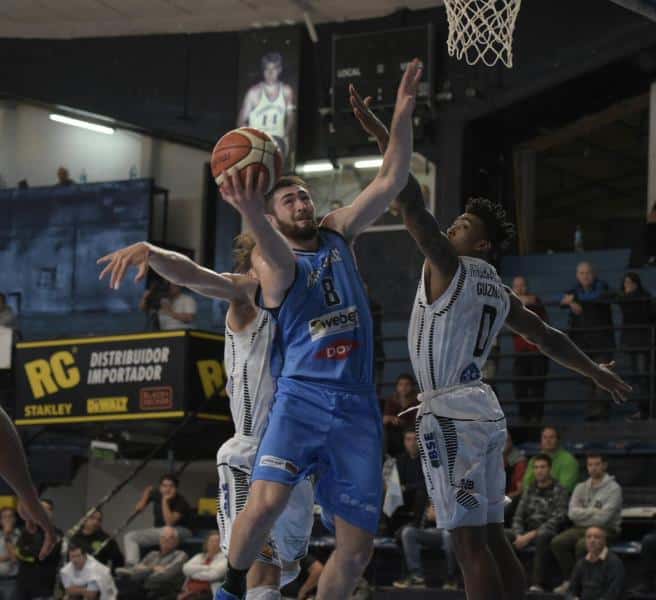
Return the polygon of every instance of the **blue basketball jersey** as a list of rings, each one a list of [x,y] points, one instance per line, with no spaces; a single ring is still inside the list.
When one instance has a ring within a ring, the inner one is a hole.
[[[329,229],[319,228],[320,246],[316,252],[294,250],[296,257],[296,272],[294,281],[280,307],[272,311],[277,324],[274,358],[272,362],[273,376],[315,381],[329,385],[352,386],[373,385],[373,328],[369,302],[349,244],[340,234]]]

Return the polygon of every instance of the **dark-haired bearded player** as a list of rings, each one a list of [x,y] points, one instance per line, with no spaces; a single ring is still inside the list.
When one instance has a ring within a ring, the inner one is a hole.
[[[491,344],[504,324],[539,347],[543,353],[560,364],[585,376],[610,393],[615,401],[623,402],[631,388],[610,370],[613,364],[595,364],[562,332],[546,324],[533,312],[525,308],[517,296],[502,283],[494,268],[487,261],[505,247],[513,232],[502,208],[486,199],[473,198],[444,235],[435,218],[426,208],[418,183],[413,176],[399,198],[405,225],[426,258],[410,322],[408,339],[410,356],[421,391],[417,431],[426,483],[438,516],[437,528],[450,529],[469,600],[495,600],[524,598],[525,582],[522,568],[503,533],[505,484],[503,449],[507,433],[505,418],[495,394],[481,379],[481,369],[488,356]],[[387,142],[385,129],[370,118],[362,124],[377,140],[383,152]],[[369,102],[353,94],[356,114],[366,115]]]

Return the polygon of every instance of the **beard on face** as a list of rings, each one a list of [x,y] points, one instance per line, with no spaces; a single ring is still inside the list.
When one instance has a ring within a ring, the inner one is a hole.
[[[292,224],[284,222],[274,217],[279,231],[286,237],[291,239],[306,240],[314,239],[318,231],[318,224],[316,219],[312,219],[310,224],[305,226],[300,226],[295,222]]]

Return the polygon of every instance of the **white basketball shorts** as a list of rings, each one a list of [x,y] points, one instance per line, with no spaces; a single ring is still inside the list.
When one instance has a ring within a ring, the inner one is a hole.
[[[436,511],[437,527],[449,530],[467,526],[483,526],[490,523],[500,523],[504,522],[505,475],[503,452],[507,433],[505,419],[493,391],[486,385],[481,383],[476,385],[458,386],[445,390],[429,392],[420,395],[421,404],[417,415],[416,428],[426,485]]]

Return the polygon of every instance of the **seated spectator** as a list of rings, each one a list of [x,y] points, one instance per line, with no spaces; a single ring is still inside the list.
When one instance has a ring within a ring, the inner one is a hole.
[[[518,552],[530,546],[536,548],[529,580],[531,591],[540,592],[544,591],[546,572],[551,540],[562,528],[567,521],[568,494],[565,488],[551,476],[551,458],[546,454],[539,454],[533,459],[534,482],[523,493],[513,519],[512,529],[506,532],[509,539]]]
[[[122,553],[118,545],[102,528],[103,512],[97,509],[91,516],[86,519],[81,528],[71,539],[71,543],[88,549],[90,554],[101,563],[113,569],[123,566],[124,562]]]
[[[69,562],[60,570],[60,577],[66,600],[115,600],[117,596],[117,591],[109,569],[94,558],[88,555],[87,549],[71,542],[68,549]]]
[[[506,518],[511,520],[523,491],[523,481],[526,471],[528,462],[523,452],[514,446],[510,432],[508,432],[504,449],[504,467],[506,475],[506,496],[511,499],[511,503],[506,506]]]
[[[514,351],[520,355],[514,358],[513,371],[513,377],[534,377],[539,378],[532,381],[515,381],[513,385],[515,397],[519,403],[519,414],[522,419],[531,422],[540,423],[543,419],[545,382],[542,378],[547,374],[549,363],[548,358],[539,352],[538,347],[526,340],[523,336],[515,334],[513,338]],[[523,276],[513,278],[512,289],[524,306],[539,316],[543,321],[548,322],[546,311],[542,302],[538,296],[529,292],[527,281]]]
[[[555,589],[556,593],[566,593],[569,587],[569,579],[577,559],[586,553],[586,530],[590,527],[599,527],[605,531],[607,540],[611,541],[619,536],[621,524],[622,490],[615,478],[607,474],[607,461],[601,454],[589,454],[586,461],[589,478],[576,486],[569,503],[568,517],[574,525],[552,539],[551,549],[559,565],[564,582]]]
[[[639,578],[639,582],[637,586],[630,591],[637,594],[647,594],[656,592],[656,529],[642,537],[641,544]]]
[[[400,535],[403,553],[409,573],[408,577],[394,582],[394,587],[402,589],[413,587],[425,587],[425,579],[421,559],[421,553],[422,549],[439,550],[445,554],[447,565],[447,572],[445,581],[442,588],[446,590],[457,590],[457,563],[449,532],[445,529],[437,529],[436,524],[436,517],[433,505],[428,501],[424,516],[419,526],[408,525],[403,528]]]
[[[16,556],[16,544],[19,538],[20,532],[16,527],[16,512],[11,508],[4,508],[0,513],[0,524],[2,528],[2,532],[0,536],[0,600],[13,600],[16,595],[16,579],[19,565]]]
[[[618,556],[608,549],[606,541],[606,534],[603,528],[592,526],[587,529],[585,536],[587,554],[576,564],[572,577],[569,593],[570,600],[619,600],[623,597],[624,579],[625,575],[623,563]]]
[[[577,285],[566,293],[561,300],[561,306],[568,308],[570,312],[570,335],[575,343],[590,356],[592,360],[598,363],[611,363],[615,343],[611,307],[612,296],[607,283],[598,279],[591,264],[587,262],[580,262],[576,269]],[[607,420],[609,411],[609,395],[591,381],[584,415],[589,421]]]
[[[159,543],[159,550],[154,550],[148,553],[137,565],[130,567],[122,567],[116,570],[118,578],[117,583],[121,598],[125,600],[175,600],[184,580],[183,565],[188,559],[187,554],[178,548],[180,542],[177,530],[169,526],[162,528]]]
[[[183,565],[183,573],[187,578],[177,600],[212,600],[217,590],[224,579],[227,572],[227,557],[221,551],[221,540],[218,532],[212,532],[207,537],[204,544],[203,552],[196,555]]]
[[[300,562],[300,573],[296,579],[281,589],[282,598],[291,598],[301,600],[305,600],[314,597],[314,592],[316,591],[318,582],[324,567],[323,563],[311,554],[307,554]]]
[[[15,313],[12,309],[6,302],[6,296],[4,293],[0,293],[0,327],[5,327],[11,329],[16,329],[17,326]]]
[[[58,572],[61,549],[61,542],[57,543],[54,548],[44,560],[39,560],[39,554],[44,540],[42,531],[33,524],[28,523],[22,531],[16,544],[16,556],[19,561],[19,567],[17,579],[17,600],[49,599],[53,597],[54,589]],[[54,520],[54,503],[48,499],[42,499],[41,503],[52,520]],[[63,533],[56,529],[59,539]]]
[[[72,185],[75,183],[71,178],[68,169],[62,166],[60,166],[57,171],[57,185],[62,186],[67,186]]]
[[[387,443],[387,452],[394,457],[403,451],[403,431],[414,427],[416,415],[414,411],[398,417],[399,413],[418,405],[415,379],[412,375],[405,373],[398,376],[396,383],[395,392],[384,400],[383,421]]]
[[[168,288],[168,292],[166,297],[162,298],[158,312],[158,317],[160,330],[190,329],[193,328],[197,310],[196,302],[191,295],[183,293],[181,287],[171,283]]]
[[[403,507],[409,512],[413,512],[416,507],[416,502],[418,498],[417,493],[425,490],[425,482],[422,469],[416,433],[414,429],[409,429],[404,432],[403,441],[405,451],[396,460],[400,483],[403,494]],[[423,502],[423,494],[419,499]]]
[[[561,447],[559,434],[555,427],[549,426],[543,429],[541,434],[540,453],[549,455],[552,461],[551,473],[553,478],[557,480],[570,494],[578,482],[579,476],[579,466],[575,457],[569,452]],[[536,457],[532,457],[529,461],[523,483],[525,490],[534,480],[533,463]]]
[[[618,296],[618,301],[623,317],[623,327],[629,327],[621,331],[621,344],[629,353],[634,379],[634,391],[640,392],[640,385],[644,385],[646,380],[639,377],[647,372],[649,353],[648,349],[651,343],[651,335],[649,327],[653,318],[653,312],[652,297],[644,287],[638,274],[634,272],[627,272],[624,277],[622,291]],[[642,393],[643,397],[640,401],[638,412],[630,416],[629,420],[640,420],[649,418],[649,398],[643,386]]]
[[[153,506],[154,528],[132,531],[126,534],[124,538],[125,562],[127,566],[133,566],[139,562],[141,549],[143,547],[155,546],[159,540],[164,526],[173,527],[177,530],[178,538],[182,541],[191,535],[188,525],[191,508],[186,499],[178,493],[178,480],[175,475],[167,474],[161,477],[158,492],[154,491],[152,486],[148,486],[144,491],[134,510],[141,513],[151,502]]]

